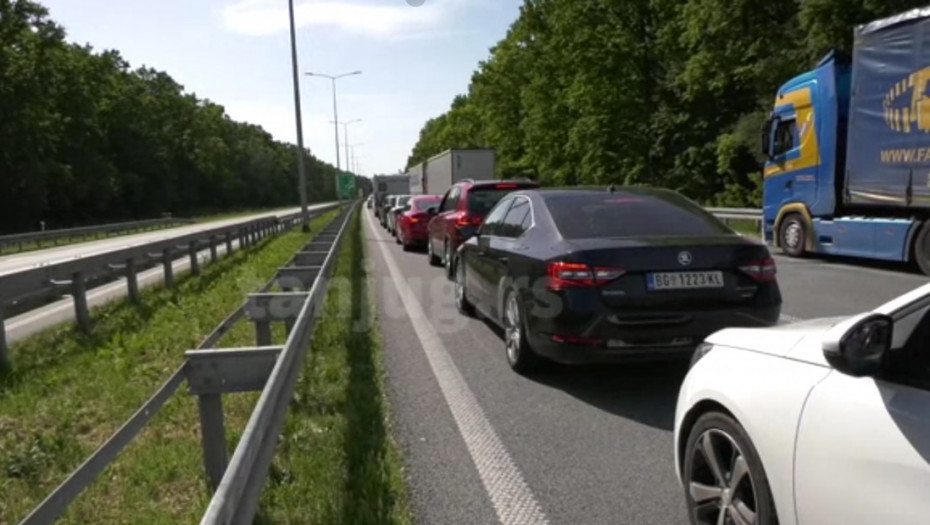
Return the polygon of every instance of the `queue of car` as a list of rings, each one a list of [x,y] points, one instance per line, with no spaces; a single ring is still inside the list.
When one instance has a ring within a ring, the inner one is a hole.
[[[547,362],[586,363],[690,358],[690,367],[680,389],[674,424],[675,464],[692,524],[930,524],[930,318],[930,284],[861,315],[779,324],[782,303],[774,261],[765,245],[736,233],[695,203],[670,190],[637,188],[541,188],[529,181],[463,181],[441,196],[414,196],[407,201],[395,222],[394,235],[406,249],[425,242],[428,261],[454,280],[455,304],[464,315],[479,314],[504,329],[503,349],[508,363],[518,373],[529,374]]]

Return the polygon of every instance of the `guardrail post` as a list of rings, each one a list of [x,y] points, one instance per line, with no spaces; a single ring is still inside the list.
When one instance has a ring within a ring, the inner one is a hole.
[[[165,287],[169,289],[174,287],[174,279],[172,261],[171,252],[171,248],[164,248],[162,255],[162,262],[164,269],[164,279]]]
[[[129,300],[134,303],[138,303],[140,299],[136,270],[135,259],[131,257],[126,260],[126,267],[125,269],[126,273],[127,285]]]
[[[217,239],[215,235],[211,235],[209,239],[210,252],[211,258],[211,262],[214,263],[218,260],[217,249]]]
[[[198,250],[197,241],[190,241],[188,246],[191,269],[191,274],[197,276],[201,274],[199,263],[198,254]]]
[[[85,332],[89,332],[91,328],[91,322],[86,294],[86,289],[83,274],[79,272],[72,273],[71,288],[71,293],[74,303],[76,319],[81,329]]]
[[[270,321],[263,320],[254,322],[256,334],[256,342],[257,346],[272,346],[272,334]]]
[[[231,256],[233,251],[233,247],[232,232],[228,230],[225,235],[226,253],[227,257]]]
[[[10,365],[8,350],[8,346],[5,333],[5,323],[3,315],[3,306],[1,301],[0,303],[0,371],[7,369],[9,369]]]
[[[219,485],[227,466],[227,456],[222,398],[220,394],[198,394],[198,401],[201,429],[201,439],[205,470],[211,490],[215,490]]]

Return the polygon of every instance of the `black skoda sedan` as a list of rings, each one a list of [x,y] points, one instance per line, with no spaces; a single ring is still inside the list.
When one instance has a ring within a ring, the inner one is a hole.
[[[766,246],[738,234],[695,203],[671,190],[627,187],[616,189],[542,189],[521,191],[508,195],[491,210],[477,234],[461,246],[455,258],[455,299],[458,309],[469,316],[476,310],[505,329],[506,356],[511,367],[521,373],[531,370],[541,357],[561,363],[590,363],[689,356],[704,338],[722,328],[774,325],[779,319],[782,300],[776,280],[776,266]]]

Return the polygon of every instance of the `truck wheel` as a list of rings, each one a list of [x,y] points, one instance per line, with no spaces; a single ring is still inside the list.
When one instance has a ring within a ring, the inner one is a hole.
[[[922,273],[926,275],[930,275],[930,220],[922,224],[915,238],[913,252],[913,258]]]
[[[784,218],[779,229],[779,243],[782,250],[785,254],[794,257],[802,257],[805,253],[805,247],[807,234],[805,223],[799,214],[791,214]]]

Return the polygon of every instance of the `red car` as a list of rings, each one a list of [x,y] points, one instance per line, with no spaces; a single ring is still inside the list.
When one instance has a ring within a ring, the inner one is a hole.
[[[429,213],[436,215],[429,221],[427,247],[430,264],[437,266],[442,262],[445,267],[447,276],[451,279],[454,274],[453,256],[459,245],[473,235],[482,222],[487,213],[506,195],[517,190],[537,188],[538,184],[528,180],[503,181],[485,180],[480,181],[464,180],[452,186],[442,199],[438,210]]]
[[[397,216],[396,223],[396,238],[398,243],[402,245],[405,251],[409,251],[413,246],[425,244],[427,240],[427,226],[430,219],[430,210],[436,210],[440,205],[442,197],[438,195],[419,195],[411,198],[407,205],[407,210]]]

